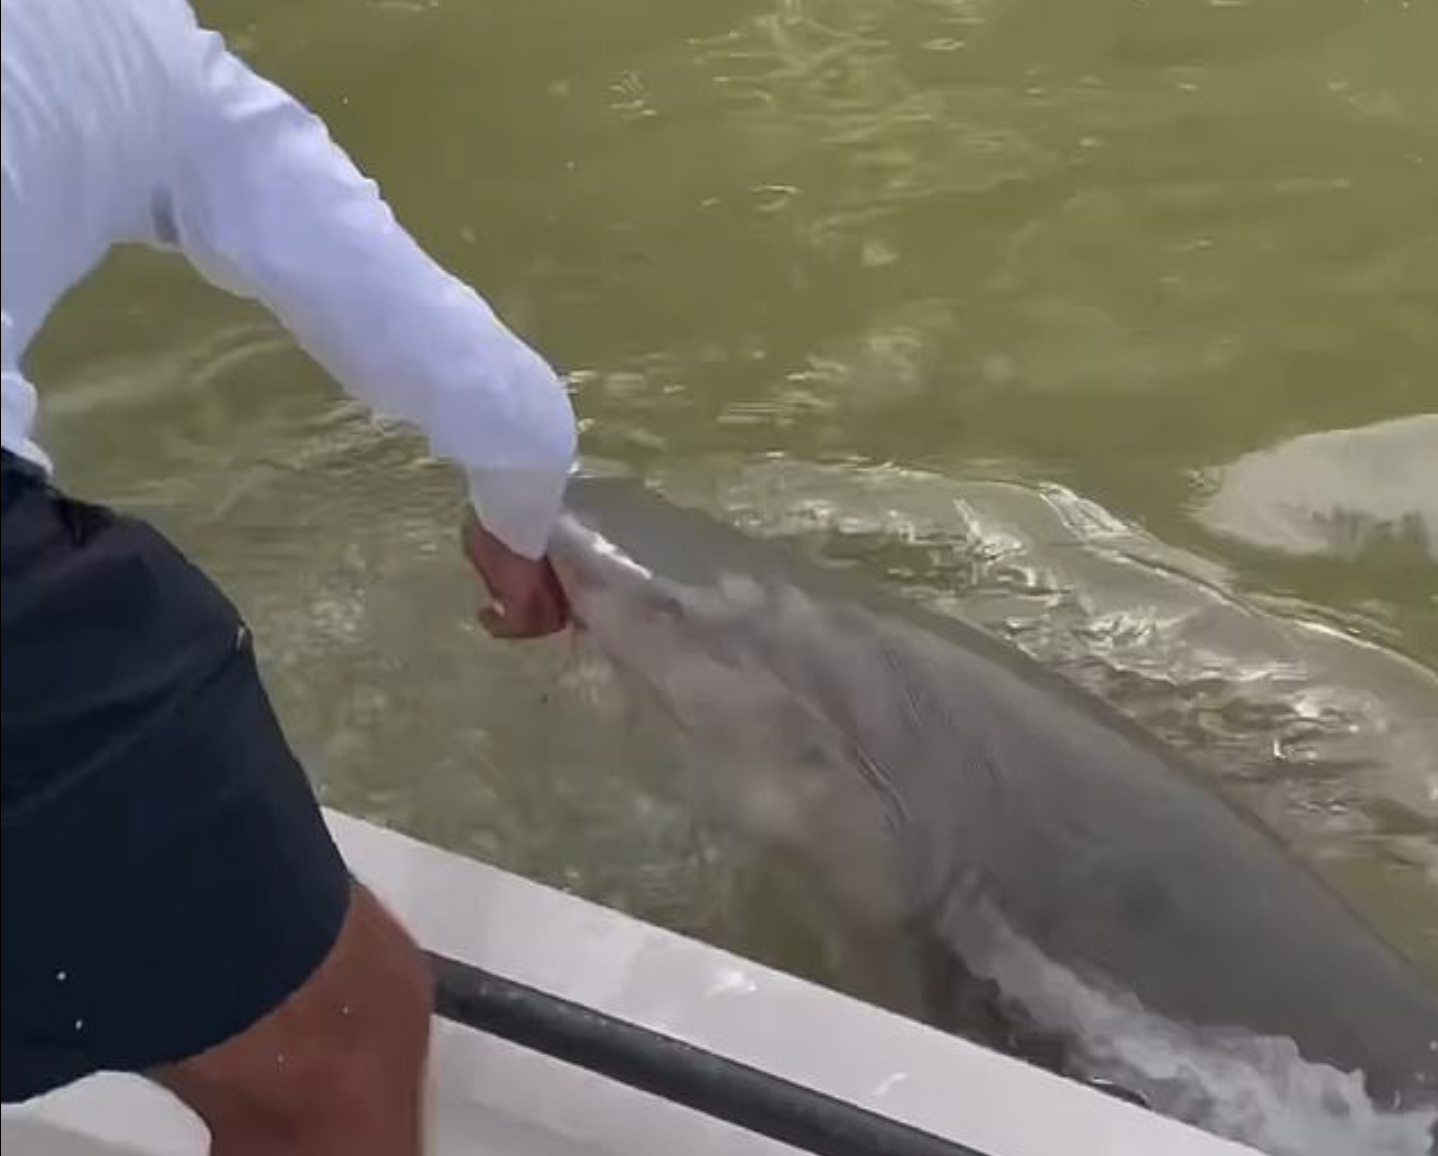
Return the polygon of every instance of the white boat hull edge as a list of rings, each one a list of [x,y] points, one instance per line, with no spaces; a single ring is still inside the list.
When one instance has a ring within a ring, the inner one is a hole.
[[[961,1143],[989,1156],[1067,1156],[1079,1137],[1086,1156],[1253,1156],[1253,1151],[823,988],[555,890],[333,811],[328,819],[355,873],[394,908],[426,948]],[[432,1152],[437,1156],[775,1156],[795,1150],[484,1034],[439,1021],[434,1043]],[[200,1156],[207,1150],[204,1128],[166,1094],[134,1078],[103,1075],[17,1108],[5,1108],[0,1141],[7,1156]]]

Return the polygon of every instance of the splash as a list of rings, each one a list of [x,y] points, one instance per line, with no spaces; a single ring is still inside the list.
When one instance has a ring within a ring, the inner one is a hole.
[[[1438,1129],[1438,1108],[1385,1111],[1367,1095],[1360,1075],[1305,1061],[1292,1041],[1240,1032],[1193,1029],[1152,1013],[1127,994],[1103,990],[1051,960],[1015,933],[1000,931],[991,966],[1006,990],[1044,1020],[1079,1040],[1078,1066],[1085,1076],[1137,1093],[1152,1109],[1275,1156],[1430,1156]]]

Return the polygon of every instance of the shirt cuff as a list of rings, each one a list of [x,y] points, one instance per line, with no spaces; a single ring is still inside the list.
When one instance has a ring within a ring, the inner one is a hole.
[[[533,560],[545,555],[562,506],[568,478],[567,471],[532,468],[488,468],[467,471],[469,496],[481,525],[517,554]]]

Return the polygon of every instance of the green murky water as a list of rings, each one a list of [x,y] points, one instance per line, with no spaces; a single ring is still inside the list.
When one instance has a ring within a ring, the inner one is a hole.
[[[429,249],[476,284],[571,379],[588,455],[814,552],[859,562],[877,580],[985,623],[1178,741],[1332,876],[1378,924],[1438,978],[1438,150],[1438,8],[1424,0],[904,0],[461,3],[457,0],[234,0],[200,6],[252,59],[320,110]],[[35,353],[48,441],[70,486],[153,515],[218,575],[253,618],[280,708],[331,802],[840,984],[862,985],[803,890],[734,838],[693,824],[661,750],[587,704],[562,643],[509,651],[481,639],[467,621],[470,586],[452,548],[459,493],[446,469],[416,457],[415,439],[368,422],[257,309],[203,289],[178,263],[127,253],[62,309]]]

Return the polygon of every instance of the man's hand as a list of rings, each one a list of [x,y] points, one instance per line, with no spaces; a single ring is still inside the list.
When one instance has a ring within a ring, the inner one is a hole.
[[[463,551],[482,579],[493,601],[478,612],[479,621],[492,637],[507,639],[536,638],[562,631],[569,619],[569,607],[563,590],[548,559],[533,560],[513,552],[499,539],[483,527],[472,511],[467,514],[462,531]]]

